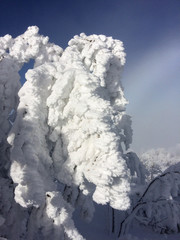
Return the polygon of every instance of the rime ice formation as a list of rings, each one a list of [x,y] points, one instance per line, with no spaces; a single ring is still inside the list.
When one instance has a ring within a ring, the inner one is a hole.
[[[22,102],[20,102],[17,112],[18,112],[16,121],[10,134],[8,140],[10,144],[14,145],[12,149],[11,156],[12,165],[10,173],[12,173],[15,183],[20,182],[14,192],[13,184],[8,177],[9,165],[9,147],[6,140],[11,124],[9,113],[14,109],[15,113],[19,101],[18,92],[20,88],[19,75],[18,73],[24,63],[31,59],[35,60],[35,67],[39,67],[48,62],[52,64],[53,62],[58,61],[62,53],[62,49],[58,46],[48,43],[48,38],[38,35],[38,27],[29,27],[25,33],[14,39],[8,35],[4,37],[0,38],[0,74],[1,72],[0,82],[1,100],[0,105],[1,109],[0,124],[0,152],[1,160],[0,183],[1,188],[0,195],[0,206],[1,210],[0,221],[0,237],[6,237],[13,240],[16,239],[65,239],[80,239],[84,239],[77,231],[71,218],[73,209],[68,203],[64,201],[60,192],[54,191],[56,187],[49,175],[48,171],[43,164],[35,165],[37,158],[34,153],[37,151],[32,149],[36,146],[36,142],[40,144],[43,131],[41,127],[39,133],[32,133],[38,140],[34,142],[34,147],[30,137],[31,144],[23,142],[30,136],[30,132],[34,127],[33,122],[40,113],[36,112],[37,116],[34,116],[35,110],[29,122],[21,120],[21,113],[25,115]],[[39,186],[43,186],[48,183],[48,179],[42,184],[42,177],[46,179],[46,173],[49,178],[49,183],[47,188],[51,191],[43,195],[38,192]],[[20,133],[25,135],[18,138],[18,134],[19,127],[24,128]],[[16,133],[17,144],[12,143]],[[32,198],[26,193],[32,189]],[[27,97],[29,92],[33,93],[34,86],[32,89],[27,90]],[[30,206],[35,206],[27,210],[24,209]],[[32,161],[31,166],[26,162]],[[41,177],[36,174],[39,170]],[[34,104],[27,106],[32,108]],[[42,151],[45,153],[45,145]],[[37,99],[40,98],[42,97],[37,95]],[[40,116],[39,123],[42,120]],[[49,69],[49,64],[46,71]]]
[[[120,80],[122,68],[125,62],[125,56],[122,42],[103,35],[95,35],[87,36],[83,34],[74,37],[64,51],[58,46],[48,43],[48,38],[38,35],[38,27],[29,27],[24,34],[14,39],[8,35],[0,39],[1,63],[6,67],[0,67],[0,71],[6,71],[0,84],[3,94],[13,98],[1,123],[8,125],[10,121],[5,121],[10,110],[15,109],[18,102],[17,93],[19,89],[18,72],[25,62],[34,59],[35,63],[33,68],[26,73],[26,82],[19,92],[19,103],[15,121],[8,137],[8,141],[11,146],[11,162],[10,175],[15,185],[14,200],[23,207],[31,209],[29,220],[29,229],[22,229],[24,239],[40,238],[47,239],[51,238],[56,239],[83,239],[77,231],[71,218],[73,209],[77,204],[81,205],[82,215],[88,219],[92,217],[94,210],[92,200],[101,204],[109,203],[113,208],[125,210],[129,207],[130,175],[123,153],[123,148],[128,149],[132,139],[131,120],[125,112],[127,102],[124,97],[123,90]],[[3,133],[7,135],[9,128],[2,125]],[[7,75],[8,64],[11,60],[11,70]],[[6,91],[6,83],[8,91],[13,85],[13,94]]]
[[[76,36],[69,42],[69,46],[64,52],[61,58],[60,64],[57,68],[54,85],[52,87],[52,91],[47,100],[47,105],[49,109],[48,120],[48,124],[50,128],[49,138],[54,146],[54,150],[52,156],[56,172],[56,176],[59,181],[63,182],[69,186],[77,184],[84,195],[92,195],[94,200],[98,203],[104,204],[108,202],[115,208],[120,209],[127,208],[128,204],[127,192],[129,191],[128,175],[126,163],[122,157],[122,150],[121,141],[128,147],[131,140],[130,118],[125,114],[125,108],[126,102],[119,80],[122,66],[125,62],[123,48],[121,42],[104,36],[99,36],[93,35],[88,37],[82,33],[80,37]],[[60,145],[63,149],[60,151]]]
[[[5,138],[6,138],[8,132],[10,128],[10,124],[8,120],[9,115],[11,111],[11,110],[16,108],[18,103],[18,99],[17,94],[20,88],[20,83],[19,81],[20,77],[18,73],[20,69],[17,62],[12,58],[9,55],[6,51],[7,46],[11,43],[12,39],[9,35],[4,36],[6,37],[1,37],[0,40],[0,94],[1,98],[0,105],[0,109],[1,113],[0,118],[0,142]]]

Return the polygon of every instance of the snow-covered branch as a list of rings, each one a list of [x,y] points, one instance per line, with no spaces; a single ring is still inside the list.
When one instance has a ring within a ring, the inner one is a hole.
[[[120,225],[120,230],[118,236],[119,237],[127,233],[128,229],[130,225],[134,219],[138,220],[141,223],[153,227],[154,230],[161,233],[178,232],[180,224],[180,219],[179,215],[180,205],[178,198],[180,191],[180,171],[176,171],[170,170],[172,171],[167,171],[154,179],[149,184],[140,198],[136,204]]]

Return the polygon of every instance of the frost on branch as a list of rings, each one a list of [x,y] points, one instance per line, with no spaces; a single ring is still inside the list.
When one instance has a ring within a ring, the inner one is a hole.
[[[145,165],[147,169],[147,180],[149,180],[149,184],[145,192],[142,197],[141,202],[143,202],[136,215],[138,220],[144,224],[152,227],[155,231],[163,233],[180,232],[180,219],[179,215],[180,207],[180,200],[179,202],[180,194],[180,166],[179,162],[180,154],[180,143],[174,147],[167,150],[163,148],[155,149],[150,150],[142,154],[142,160]]]
[[[180,143],[174,147],[167,150],[162,148],[150,150],[142,154],[142,162],[146,168],[146,177],[147,183],[141,191],[139,200],[134,201],[133,205],[131,210],[123,221],[122,220],[119,236],[127,233],[129,228],[135,220],[141,224],[151,227],[155,231],[161,233],[172,233],[180,231],[180,218],[179,214],[180,208],[180,165],[179,161],[180,155]]]
[[[180,231],[180,216],[179,218],[180,204],[179,200],[180,194],[180,167],[178,163],[174,172],[172,169],[167,170],[166,172],[159,176],[154,179],[147,187],[139,200],[134,206],[128,216],[124,220],[121,224],[121,227],[119,235],[122,235],[128,232],[128,230],[133,221],[136,220],[141,224],[151,227],[155,231],[161,233],[171,233]]]
[[[14,193],[15,201],[23,207],[31,209],[28,224],[32,230],[22,229],[27,238],[36,237],[37,231],[47,240],[50,236],[55,239],[59,236],[71,239],[83,239],[76,230],[71,219],[73,208],[81,204],[82,215],[88,219],[92,217],[94,210],[92,200],[101,204],[109,203],[113,208],[125,210],[129,207],[130,175],[123,153],[123,148],[128,149],[132,139],[131,120],[125,112],[126,102],[120,80],[122,68],[125,62],[125,56],[122,43],[109,37],[93,35],[89,36],[82,34],[73,38],[64,52],[56,45],[48,43],[48,38],[38,35],[38,27],[30,27],[24,34],[14,39],[9,36],[5,36],[6,42],[3,52],[3,62],[9,58],[15,63],[18,72],[24,63],[31,59],[35,60],[34,69],[29,70],[26,74],[27,81],[19,92],[19,104],[17,110],[17,116],[7,140],[11,146],[11,163],[10,174],[16,187]],[[59,201],[56,206],[52,204]]]

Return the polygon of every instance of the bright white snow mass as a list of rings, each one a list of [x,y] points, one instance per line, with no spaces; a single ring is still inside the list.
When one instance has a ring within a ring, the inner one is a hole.
[[[115,209],[126,210],[130,205],[129,195],[130,189],[130,174],[123,156],[123,149],[128,149],[132,140],[131,119],[125,112],[127,102],[123,94],[123,90],[120,80],[122,68],[125,62],[125,55],[122,42],[103,35],[95,35],[87,36],[83,34],[76,36],[69,42],[69,46],[63,51],[60,47],[48,42],[48,38],[38,35],[38,27],[29,27],[25,33],[14,39],[8,35],[0,39],[1,61],[1,71],[3,75],[1,82],[1,90],[3,98],[2,104],[1,129],[1,138],[8,133],[10,122],[7,117],[11,110],[16,112],[16,118],[8,137],[8,142],[12,146],[10,157],[11,161],[10,174],[15,185],[14,200],[23,207],[37,209],[38,213],[32,213],[31,217],[36,223],[36,228],[42,228],[41,234],[48,239],[50,233],[54,232],[54,239],[66,235],[71,239],[81,239],[73,225],[71,218],[73,207],[79,202],[83,216],[88,219],[92,218],[94,209],[92,200],[103,205],[109,203]],[[35,63],[33,68],[26,73],[26,82],[18,93],[19,101],[17,95],[20,86],[18,72],[29,59],[34,59]],[[22,232],[29,240],[35,231],[26,232],[25,228]],[[48,227],[55,230],[46,231],[45,222],[49,222]],[[62,227],[56,229],[57,225]],[[18,100],[19,104],[16,111]]]
[[[125,107],[127,103],[124,97],[121,85],[119,81],[122,66],[125,61],[122,43],[111,38],[93,35],[88,37],[82,33],[80,37],[76,36],[69,43],[69,47],[62,53],[60,48],[47,44],[47,39],[37,35],[37,28],[31,27],[24,35],[19,37],[10,49],[10,53],[16,58],[25,60],[35,58],[35,68],[28,71],[26,75],[27,81],[19,92],[20,102],[17,112],[17,119],[13,127],[9,139],[10,143],[15,138],[11,155],[12,160],[11,175],[14,182],[18,184],[15,191],[15,197],[21,205],[39,205],[44,197],[44,193],[52,188],[46,183],[47,175],[51,175],[69,186],[76,184],[85,195],[91,194],[96,202],[104,204],[108,202],[116,209],[127,209],[129,202],[127,196],[129,190],[128,175],[125,162],[122,156],[122,142],[128,148],[131,138],[130,119],[125,113]],[[28,185],[28,175],[32,177],[32,183]],[[46,52],[52,53],[52,57],[46,58]],[[15,171],[19,166],[19,172]],[[21,171],[22,177],[18,177]],[[28,41],[34,45],[29,44]]]

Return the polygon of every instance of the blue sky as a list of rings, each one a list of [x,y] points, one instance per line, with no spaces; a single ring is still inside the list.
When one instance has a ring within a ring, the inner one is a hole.
[[[15,37],[24,32],[28,26],[37,25],[40,29],[41,34],[49,36],[50,40],[64,48],[67,46],[67,42],[75,35],[84,32],[88,35],[93,33],[98,34],[104,34],[123,41],[127,55],[127,62],[125,67],[122,81],[125,88],[125,96],[130,101],[126,111],[132,116],[134,133],[132,148],[138,152],[156,147],[168,147],[180,142],[180,36],[180,0],[50,0],[0,0],[0,37],[8,33]]]

